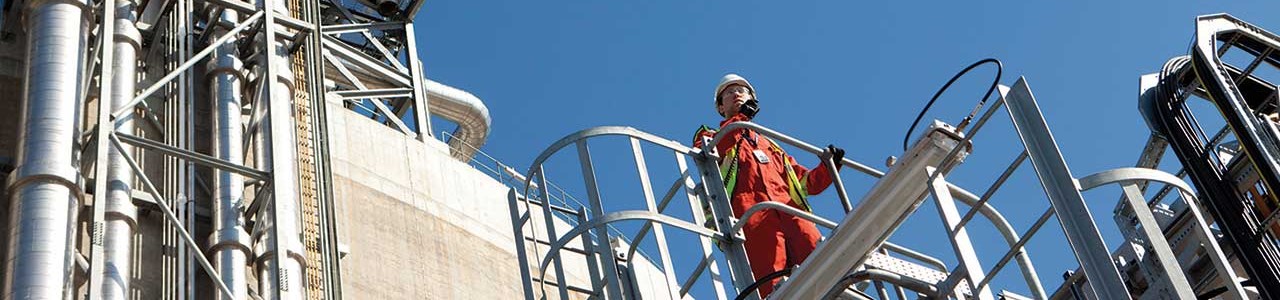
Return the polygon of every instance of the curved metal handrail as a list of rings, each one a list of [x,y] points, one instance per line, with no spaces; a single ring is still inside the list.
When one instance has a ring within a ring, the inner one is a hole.
[[[693,148],[688,147],[674,141],[665,139],[660,137],[631,127],[621,126],[600,126],[586,129],[572,133],[562,138],[546,148],[538,155],[530,165],[530,169],[526,173],[526,186],[525,191],[528,192],[529,184],[533,177],[542,170],[540,166],[552,155],[556,153],[561,149],[569,145],[591,137],[613,135],[624,136],[638,139],[652,143],[686,155],[700,151]]]
[[[525,177],[525,192],[529,189],[533,180],[541,171],[540,165],[561,149],[569,145],[592,137],[612,135],[631,137],[642,140],[673,150],[679,154],[688,155],[699,153],[700,149],[687,147],[678,143],[631,127],[617,126],[600,126],[577,131],[562,138],[547,148],[536,157]],[[819,156],[824,154],[826,150],[752,122],[735,122],[727,125],[718,132],[709,145],[713,145],[729,132],[739,129],[752,129],[761,134]],[[983,203],[975,208],[992,223],[1009,245],[1015,245],[1018,241],[1019,237],[1007,220],[995,209],[988,204]],[[1038,276],[1025,250],[1017,254],[1019,265],[1028,284],[1034,289],[1040,288]],[[980,201],[978,196],[948,182],[949,191],[960,201],[972,207]],[[883,177],[886,173],[845,157],[840,163],[875,178]],[[912,257],[928,263],[934,263],[921,254],[924,258]],[[568,237],[581,235],[581,231],[564,235]],[[540,267],[544,273],[547,261],[545,258]],[[718,234],[709,236],[718,239],[724,239]],[[908,252],[894,251],[910,256]],[[605,216],[617,215],[616,212]]]
[[[1108,170],[1088,175],[1077,180],[1081,192],[1108,184],[1137,181],[1158,182],[1175,187],[1181,191],[1182,199],[1187,205],[1187,209],[1198,226],[1197,231],[1205,243],[1215,270],[1225,278],[1235,278],[1235,273],[1226,258],[1222,249],[1216,240],[1211,234],[1207,222],[1203,217],[1195,193],[1186,182],[1174,175],[1159,170],[1143,168],[1129,167]],[[1243,288],[1236,280],[1227,280],[1229,289],[1236,298],[1245,299]]]
[[[1191,189],[1189,184],[1172,174],[1153,169],[1133,167],[1127,167],[1108,170],[1099,172],[1082,177],[1077,181],[1081,191],[1085,191],[1108,184],[1129,181],[1153,181],[1162,183],[1173,186],[1183,191],[1188,198],[1195,199],[1194,195],[1195,191]]]
[[[656,213],[662,214],[669,203],[683,185],[684,181],[689,178],[688,172],[680,175],[664,195],[664,196],[658,203],[656,209]],[[652,223],[646,223],[638,230],[636,235],[629,240],[630,244],[626,252],[626,257],[630,257],[637,252],[640,243],[648,236],[648,232],[652,229]],[[630,264],[634,262],[634,259],[627,262]],[[643,251],[639,252],[644,255]]]
[[[948,188],[955,198],[977,210],[990,221],[1010,246],[1016,245],[1019,239],[1018,234],[1008,222],[1006,218],[987,203],[973,207],[981,201],[978,196],[951,183],[947,183]],[[727,125],[718,132],[709,144],[714,145],[731,131],[742,129],[750,129],[771,138],[777,139],[784,143],[794,146],[816,155],[822,155],[825,150],[752,122],[735,122]],[[1024,249],[1017,256],[1019,266],[1028,285],[1040,295],[1044,294],[1043,289],[1033,264]],[[846,158],[839,163],[876,178],[883,177],[886,173]]]
[[[656,222],[668,225],[697,234],[715,239],[722,239],[723,237],[720,233],[709,230],[695,224],[669,216],[645,210],[627,210],[606,214],[602,217],[593,219],[579,224],[563,235],[550,245],[544,258],[539,262],[540,276],[545,277],[546,270],[553,257],[568,243],[573,239],[596,227],[615,222],[633,220],[644,220],[648,223]]]

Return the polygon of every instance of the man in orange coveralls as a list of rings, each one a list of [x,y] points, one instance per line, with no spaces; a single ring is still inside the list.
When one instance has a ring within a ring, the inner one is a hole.
[[[811,171],[799,164],[770,139],[751,130],[741,129],[729,133],[717,143],[716,149],[721,158],[721,170],[727,191],[731,194],[731,206],[735,217],[741,218],[743,213],[755,204],[767,201],[783,202],[798,209],[811,212],[806,196],[819,194],[832,183],[832,173],[822,164]],[[745,247],[753,275],[757,279],[803,262],[815,248],[821,235],[812,222],[789,214],[770,209],[753,214],[742,229],[745,235]],[[724,118],[720,124],[721,128],[731,123],[751,120],[759,110],[755,90],[746,79],[735,74],[726,74],[716,88],[715,101],[717,112]],[[702,147],[702,136],[714,136],[716,131],[703,125],[695,136],[694,147]],[[762,297],[770,294],[779,279],[775,278],[761,285],[758,289]],[[843,157],[845,150],[829,145],[828,150],[838,163]]]

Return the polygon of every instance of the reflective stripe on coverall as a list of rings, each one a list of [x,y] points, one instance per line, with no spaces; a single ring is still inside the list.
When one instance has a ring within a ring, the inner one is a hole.
[[[726,135],[715,147],[723,159],[733,158],[735,161],[722,161],[722,167],[731,167],[736,161],[737,171],[725,177],[732,177],[732,183],[726,181],[726,187],[732,187],[730,201],[734,216],[740,218],[745,211],[755,204],[765,201],[782,202],[805,211],[811,211],[804,199],[809,195],[819,194],[832,183],[831,175],[825,167],[821,165],[811,171],[798,163],[769,139],[751,130],[741,129]],[[743,230],[745,237],[744,245],[753,274],[756,279],[802,262],[810,255],[821,235],[812,222],[770,209],[757,213],[747,220]],[[704,128],[695,135],[694,147],[702,147],[702,136],[714,136],[715,131]],[[767,296],[779,279],[775,279],[759,287],[760,295]],[[745,115],[739,114],[720,122],[721,128],[730,123],[749,120]],[[787,177],[795,178],[800,187],[790,185]],[[793,200],[793,192],[799,192],[798,199]],[[757,153],[763,153],[765,159],[757,158]]]

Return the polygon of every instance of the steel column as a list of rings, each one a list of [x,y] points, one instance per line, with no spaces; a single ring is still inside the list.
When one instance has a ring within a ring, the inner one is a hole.
[[[257,226],[262,226],[264,231],[257,241],[259,291],[265,299],[301,299],[305,293],[303,289],[302,266],[306,261],[298,235],[297,212],[298,185],[296,152],[292,151],[296,146],[292,99],[295,85],[290,63],[286,60],[289,54],[285,41],[277,33],[287,30],[275,20],[289,13],[283,0],[258,0],[258,6],[265,14],[262,30],[254,39],[263,62],[260,66],[263,89],[256,104],[266,106],[267,112],[263,122],[269,126],[260,133],[269,151],[264,163],[271,168],[272,196],[270,214],[265,215]]]
[[[406,47],[408,50],[408,60],[413,91],[414,116],[416,125],[418,130],[417,137],[420,141],[430,137],[433,133],[432,123],[429,117],[430,110],[428,104],[429,100],[424,85],[426,80],[422,64],[417,49],[417,41],[413,23],[405,23],[403,26],[406,38]]]
[[[539,189],[543,206],[542,210],[545,230],[548,234],[549,241],[559,237],[555,225],[555,218],[551,209],[549,188],[545,178],[545,169],[539,166],[535,179],[539,180],[536,183]],[[555,258],[555,273],[558,282],[564,282],[565,278],[563,266],[563,260],[557,255]],[[558,289],[560,297],[564,299],[568,298],[567,287],[562,284]],[[545,282],[545,270],[541,270],[540,278]],[[588,240],[583,238],[584,249],[588,249]],[[586,215],[580,212],[578,217],[582,218]],[[594,272],[595,266],[591,264],[590,269]],[[593,290],[599,290],[599,286],[593,286]],[[535,256],[537,255],[535,242]],[[538,229],[534,228],[535,232]],[[595,284],[595,279],[592,283]],[[530,214],[532,214],[530,207]]]
[[[127,299],[130,289],[133,253],[133,243],[137,225],[137,208],[133,203],[131,194],[133,177],[120,152],[112,147],[109,152],[106,162],[107,180],[108,187],[105,192],[95,195],[95,206],[101,202],[105,207],[105,228],[102,241],[104,264],[102,269],[95,269],[104,274],[91,274],[91,277],[104,276],[99,284],[92,288],[100,288],[102,299]],[[131,100],[136,90],[138,54],[141,50],[141,36],[135,25],[137,18],[136,3],[131,0],[115,1],[116,22],[114,26],[113,60],[109,77],[113,86],[110,90],[110,110],[119,109]],[[131,116],[116,121],[114,131],[133,132],[134,127]],[[110,128],[112,122],[108,119],[99,119],[99,128]],[[125,147],[124,152],[134,151],[131,147]],[[109,146],[106,142],[100,146]],[[104,161],[98,161],[100,167]],[[104,108],[99,111],[110,111]],[[98,195],[106,196],[99,199]]]
[[[652,226],[659,253],[659,259],[662,265],[665,280],[668,285],[667,288],[669,299],[680,299],[679,290],[679,284],[675,275],[673,266],[668,248],[667,240],[665,230],[661,224],[655,224]],[[646,207],[652,212],[661,214],[661,210],[656,203],[654,197],[646,163],[639,141],[634,138],[629,138],[640,182],[643,195],[645,199]],[[629,259],[629,262],[634,261],[634,259]]]
[[[712,253],[711,240],[702,236],[698,236],[699,245],[702,252],[702,259],[710,273],[710,278],[712,282],[713,291],[716,295],[716,299],[723,299],[727,298],[724,291],[724,285],[719,267]],[[691,176],[684,176],[681,180],[685,191],[686,197],[690,206],[692,217],[695,224],[706,224],[706,214],[701,204],[703,200],[699,198],[697,188]],[[688,174],[689,170],[685,159],[685,155],[678,152],[675,153],[679,174]],[[689,288],[683,285],[681,289],[683,295]]]
[[[1132,183],[1127,183],[1122,186],[1125,203],[1132,211],[1141,228],[1141,233],[1148,247],[1154,252],[1156,262],[1164,272],[1164,276],[1155,280],[1164,281],[1167,286],[1174,290],[1169,294],[1163,296],[1175,296],[1180,299],[1192,299],[1197,297],[1188,282],[1182,268],[1172,250],[1168,241],[1165,237],[1162,227],[1158,224],[1147,203],[1145,198],[1137,185]]]
[[[514,187],[508,191],[508,201],[517,257],[525,299],[534,299],[532,282],[527,251],[525,246],[524,227],[527,224],[531,224],[532,211],[527,209],[525,213],[519,213],[518,197]]]
[[[622,299],[622,287],[619,281],[619,275],[616,262],[616,254],[610,246],[609,236],[606,225],[600,225],[593,230],[597,245],[596,253],[601,257],[602,275],[606,285],[607,294],[605,299]],[[585,182],[591,210],[591,219],[597,219],[604,216],[603,200],[599,192],[594,169],[589,150],[585,140],[581,140],[576,143],[583,177]]]
[[[719,247],[725,259],[729,273],[730,280],[734,287],[735,293],[741,293],[756,280],[750,268],[744,245],[744,237],[732,229],[736,223],[741,222],[734,217],[730,203],[731,199],[726,190],[717,162],[719,154],[715,153],[715,143],[709,138],[704,138],[702,152],[693,156],[694,162],[701,173],[702,189],[700,193],[709,197],[708,201],[711,207],[714,227],[722,236]],[[760,298],[756,293],[743,298],[749,300],[754,300]]]

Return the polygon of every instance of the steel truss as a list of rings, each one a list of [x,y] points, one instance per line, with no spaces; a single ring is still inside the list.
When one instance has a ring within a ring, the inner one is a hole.
[[[320,62],[322,50],[320,16],[322,8],[318,1],[302,1],[292,14],[275,2],[262,1],[256,5],[234,0],[210,0],[205,3],[219,15],[228,10],[244,13],[247,17],[234,24],[223,24],[230,28],[219,36],[211,36],[213,24],[206,23],[202,36],[213,40],[196,53],[192,33],[201,24],[191,18],[195,4],[192,0],[149,1],[138,24],[150,32],[150,47],[167,47],[153,50],[171,55],[162,68],[166,73],[133,95],[133,99],[113,112],[104,97],[112,94],[113,45],[119,38],[108,30],[117,24],[115,0],[103,0],[93,4],[91,32],[95,32],[82,86],[87,91],[96,83],[96,93],[83,93],[86,104],[94,94],[99,96],[94,120],[98,121],[87,134],[81,171],[95,170],[90,178],[91,194],[105,193],[110,177],[106,168],[107,154],[111,148],[122,153],[131,173],[145,189],[145,195],[135,195],[135,200],[148,203],[164,215],[165,239],[178,244],[178,267],[165,277],[164,298],[194,298],[196,275],[187,267],[189,261],[197,262],[222,296],[233,295],[193,236],[196,207],[192,204],[201,184],[195,174],[197,166],[235,174],[252,180],[259,187],[254,202],[244,214],[261,226],[265,220],[293,219],[281,205],[290,205],[298,191],[298,186],[279,183],[296,181],[298,159],[291,153],[297,144],[284,137],[296,136],[293,99],[275,97],[279,89],[296,87],[273,84],[271,78],[295,76],[279,68],[287,64],[280,55],[272,55],[275,46],[285,50],[277,53]],[[193,71],[198,64],[206,61],[218,46],[231,43],[257,49],[256,62],[257,93],[251,109],[262,134],[275,137],[268,148],[273,158],[270,165],[256,164],[252,167],[239,162],[223,160],[194,151],[192,119],[195,96],[190,90],[195,77]],[[321,159],[310,159],[319,173],[311,184],[319,185],[321,208],[319,222],[327,234],[321,240],[324,259],[323,294],[307,295],[312,299],[340,299],[341,295],[331,197],[327,163]],[[80,284],[85,284],[88,299],[100,299],[98,284],[104,280],[103,230],[106,213],[101,197],[94,197],[89,223],[91,242],[84,257],[86,279],[70,285],[65,294],[73,294]],[[328,157],[324,144],[323,80],[324,76],[319,66],[297,69],[302,83],[297,83],[298,92],[312,95],[299,105],[315,107],[313,112],[296,120],[320,125],[308,129],[318,157]],[[289,289],[304,279],[273,270],[266,279],[275,290],[258,290],[270,299],[301,299],[305,291]],[[165,157],[163,181],[153,181],[125,145]],[[125,119],[149,119],[161,141],[116,130]],[[301,260],[301,249],[292,248],[284,242],[274,243],[263,256],[270,265],[281,258]],[[280,226],[271,226],[277,230],[266,233],[266,240],[277,241],[286,234]],[[26,182],[49,179],[27,176],[10,185],[11,189]],[[165,99],[164,111],[153,110],[152,99]],[[78,195],[85,194],[75,182],[64,185]],[[245,36],[271,37],[271,43],[253,41]],[[404,28],[411,28],[412,22],[400,22]],[[414,53],[409,60],[420,67]],[[409,77],[419,83],[420,75]],[[429,123],[424,117],[417,124]],[[157,114],[167,119],[160,123]],[[277,198],[289,201],[268,201]]]
[[[324,46],[321,54],[327,70],[334,75],[331,79],[338,83],[337,93],[353,108],[369,103],[373,108],[365,107],[364,114],[420,141],[431,137],[432,133],[422,65],[418,54],[416,38],[411,18],[385,18],[357,13],[346,7],[338,0],[323,0],[321,4],[334,22],[325,23],[321,28],[323,33],[319,40]],[[414,1],[408,4],[408,11],[416,11],[422,1]],[[350,35],[357,35],[352,39],[344,38]]]

